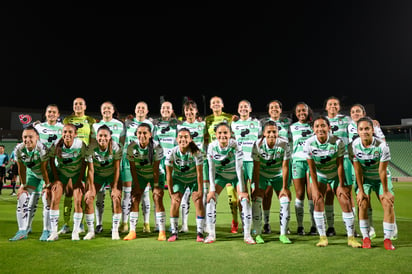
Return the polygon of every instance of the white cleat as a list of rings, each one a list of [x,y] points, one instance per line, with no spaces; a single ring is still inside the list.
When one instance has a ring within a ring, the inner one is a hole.
[[[79,233],[80,232],[74,231],[72,233],[72,241],[79,241],[80,240]]]
[[[58,232],[52,232],[48,238],[47,237],[47,241],[48,241],[52,242],[58,240],[59,236],[58,237]]]
[[[112,231],[112,240],[120,240],[119,232],[117,231]]]
[[[89,232],[85,235],[87,236],[84,236],[83,240],[90,240],[94,238],[95,238],[95,232]]]

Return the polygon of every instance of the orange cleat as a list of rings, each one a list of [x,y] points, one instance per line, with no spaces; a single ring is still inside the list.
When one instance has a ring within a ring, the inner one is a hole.
[[[134,231],[130,231],[127,236],[126,236],[122,239],[126,241],[128,240],[132,240],[136,239],[136,232]]]

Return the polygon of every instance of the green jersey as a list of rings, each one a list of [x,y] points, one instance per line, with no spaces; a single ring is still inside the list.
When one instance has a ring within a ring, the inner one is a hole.
[[[46,145],[39,141],[36,145],[34,149],[30,151],[25,147],[24,143],[18,144],[15,149],[15,157],[18,162],[22,162],[26,167],[32,171],[35,176],[39,179],[44,179],[41,170],[41,163],[49,160],[49,151]],[[48,173],[50,173],[50,168],[47,164]]]
[[[198,147],[201,151],[205,153],[204,138],[206,125],[204,121],[196,121],[192,123],[186,121],[179,125],[178,126],[178,130],[180,130],[180,128],[187,128],[190,132],[193,142],[195,142]]]
[[[379,168],[380,162],[386,162],[391,160],[390,150],[388,144],[384,141],[380,139],[373,137],[372,143],[369,147],[365,147],[362,145],[361,138],[357,138],[353,141],[349,147],[349,156],[354,162],[358,162],[361,166],[363,171],[363,175],[365,179],[374,180],[380,181]]]
[[[194,154],[190,152],[184,153],[181,152],[179,146],[175,146],[170,152],[170,154],[166,158],[165,165],[168,166],[173,167],[173,179],[179,181],[183,183],[190,183],[197,182],[197,172],[196,167],[203,164],[203,157],[201,152]]]
[[[254,161],[260,162],[260,166],[259,175],[269,179],[272,179],[282,177],[283,174],[282,169],[283,161],[289,160],[291,156],[290,146],[288,140],[283,138],[277,138],[275,144],[272,149],[268,145],[265,137],[262,141],[258,140],[254,143],[252,155]]]
[[[88,148],[86,152],[86,162],[93,163],[95,175],[102,177],[108,177],[114,175],[114,160],[121,160],[122,156],[122,149],[120,145],[116,142],[112,140],[111,153],[108,148],[106,150],[102,151],[97,143],[93,142],[91,144]]]
[[[254,142],[256,141],[261,134],[261,128],[260,121],[256,119],[250,118],[246,120],[240,119],[231,123],[231,128],[237,142],[244,154],[243,161],[253,161],[252,156],[252,151]]]
[[[208,149],[207,156],[209,167],[209,171],[210,191],[215,191],[215,179],[217,174],[227,180],[232,180],[237,179],[240,184],[241,190],[244,191],[243,160],[243,152],[235,140],[229,138],[229,143],[227,147],[221,148],[218,141],[216,140],[209,144]]]
[[[313,132],[311,127],[310,124],[306,123],[294,122],[290,127],[292,138],[293,143],[292,156],[293,161],[306,161],[306,155],[303,150],[304,149],[305,141],[306,140],[313,135]]]
[[[282,118],[278,120],[274,120],[269,117],[267,118],[265,118],[260,121],[262,127],[262,131],[263,133],[265,123],[269,121],[274,121],[276,124],[278,128],[278,135],[288,140],[291,140],[291,135],[290,131],[291,119],[287,117]]]
[[[158,119],[154,124],[154,139],[159,142],[162,147],[163,148],[165,157],[168,155],[172,148],[173,148],[177,145],[176,141],[177,133],[177,128],[179,123],[181,122],[176,119],[172,119],[168,121],[163,121],[165,120]]]
[[[58,122],[54,125],[50,125],[48,122],[44,122],[39,124],[35,125],[35,127],[39,134],[40,140],[43,143],[49,148],[50,148],[54,141],[55,141],[61,138],[64,125],[60,122]]]
[[[312,159],[315,163],[317,174],[318,177],[324,179],[335,179],[338,175],[337,162],[337,158],[344,156],[345,150],[345,145],[342,139],[334,135],[330,134],[326,142],[322,144],[318,140],[317,136],[313,136],[306,140],[305,144],[304,151],[307,156],[307,159]]]
[[[68,147],[63,143],[61,150],[61,155],[57,155],[57,150],[56,152],[58,141],[53,144],[50,150],[50,156],[56,158],[56,167],[59,173],[63,174],[65,177],[69,178],[74,177],[80,174],[82,164],[85,159],[86,151],[86,144],[79,138],[75,138],[73,143],[71,147]]]
[[[163,149],[157,141],[154,141],[153,148],[153,155],[152,162],[149,161],[149,153],[148,146],[142,148],[139,144],[137,140],[129,144],[127,148],[127,159],[135,163],[136,173],[140,176],[148,180],[153,179],[153,163],[156,161],[161,161],[164,156]],[[163,171],[162,165],[159,165],[159,176],[165,174],[164,169]]]
[[[124,136],[125,136],[125,128],[124,123],[117,119],[113,119],[107,122],[102,120],[100,122],[94,123],[92,129],[93,129],[92,134],[92,138],[96,140],[96,135],[98,130],[100,126],[105,125],[109,127],[112,132],[111,136],[113,140],[119,144],[120,144],[120,138]]]

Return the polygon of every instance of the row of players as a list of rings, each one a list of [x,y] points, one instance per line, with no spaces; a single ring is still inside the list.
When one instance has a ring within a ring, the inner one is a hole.
[[[97,230],[101,228],[102,207],[105,187],[110,184],[113,203],[112,239],[118,239],[119,223],[123,232],[130,222],[129,234],[123,239],[128,240],[136,238],[135,230],[138,217],[140,199],[144,200],[148,184],[152,189],[160,240],[165,240],[165,216],[163,202],[163,185],[167,184],[172,200],[170,219],[172,233],[169,242],[177,239],[179,209],[184,193],[192,194],[196,209],[198,235],[197,240],[209,243],[215,241],[214,225],[216,217],[215,208],[218,195],[226,186],[233,216],[232,231],[238,232],[237,209],[240,204],[245,242],[251,244],[264,242],[261,236],[262,206],[265,223],[263,232],[269,232],[269,218],[271,195],[275,190],[281,205],[281,231],[280,242],[291,243],[287,236],[291,196],[289,188],[292,180],[296,191],[295,208],[299,234],[303,236],[303,202],[306,194],[308,198],[312,220],[311,234],[318,232],[321,238],[317,246],[327,246],[324,211],[330,230],[333,226],[333,199],[328,194],[336,195],[341,205],[348,236],[348,246],[361,247],[354,238],[354,203],[351,192],[354,181],[352,164],[347,152],[349,142],[357,133],[357,120],[367,114],[361,105],[354,105],[351,110],[352,118],[339,114],[340,107],[338,98],[331,97],[327,100],[326,107],[328,118],[312,120],[311,109],[304,103],[297,103],[295,110],[297,123],[281,116],[282,106],[278,100],[269,103],[269,118],[260,121],[249,116],[252,110],[250,102],[243,100],[238,104],[238,117],[223,112],[223,100],[214,96],[209,103],[213,113],[201,121],[198,116],[196,103],[190,100],[184,104],[185,121],[181,122],[173,117],[173,110],[171,102],[164,102],[161,107],[161,117],[157,122],[147,118],[148,108],[144,102],[138,102],[135,110],[136,116],[123,122],[114,117],[115,110],[113,104],[106,102],[101,105],[102,120],[98,122],[85,114],[86,104],[82,98],[75,98],[73,107],[74,114],[64,119],[63,123],[70,125],[62,130],[62,138],[55,137],[61,129],[56,128],[59,113],[56,105],[49,105],[46,110],[47,121],[36,126],[42,140],[48,140],[51,151],[53,176],[58,183],[51,183],[51,195],[50,230],[46,226],[41,239],[52,241],[58,239],[57,224],[59,213],[58,207],[63,191],[65,195],[65,225],[61,231],[67,230],[71,204],[70,193],[74,196],[75,204],[73,240],[79,239],[83,214],[82,204],[83,194],[86,205],[85,214],[88,231],[85,240],[95,237],[93,203],[97,191],[96,208]],[[384,217],[385,247],[393,249],[390,239],[397,233],[394,219],[391,181],[378,178],[381,188],[376,189],[383,206],[387,200],[392,201],[392,211],[386,212]],[[358,198],[359,209],[369,208],[369,216],[359,212],[360,226],[363,237],[363,247],[370,247],[371,227],[370,188],[359,192],[366,195]],[[321,140],[325,135],[328,149],[319,154],[319,147],[312,153],[305,150],[308,138]],[[19,231],[11,240],[26,238],[32,215],[28,214],[27,222],[19,223]],[[119,145],[119,169],[106,169],[114,163],[113,146],[108,135]],[[69,140],[72,134],[83,140],[84,148],[75,153]],[[188,160],[186,153],[192,140],[199,152],[191,148],[189,155],[202,155]],[[31,194],[26,197],[28,210],[37,203]],[[149,231],[147,203],[143,207],[145,214],[144,228]],[[25,200],[19,195],[18,216],[20,211],[23,216],[26,211],[22,210]],[[76,163],[77,154],[86,157],[88,164]],[[203,240],[204,217],[209,236]],[[42,185],[37,183],[38,188],[30,192],[40,195]],[[250,236],[252,218],[256,239]],[[316,128],[316,121],[323,122],[323,131]],[[87,169],[86,185],[82,184],[82,176]],[[388,158],[373,164],[374,168],[381,162],[387,164]],[[252,190],[246,189],[248,179],[251,183]],[[149,149],[149,154],[145,144],[158,146]],[[201,172],[188,163],[202,167]],[[379,134],[379,128],[372,126],[372,130]],[[51,180],[45,178],[47,190]],[[20,148],[25,147],[25,134]],[[263,143],[268,151],[260,151]],[[76,166],[76,173],[68,171]],[[365,171],[358,176],[367,177]],[[104,139],[99,133],[104,129]],[[160,163],[158,168],[154,168],[156,162]],[[309,174],[313,174],[309,185]],[[376,173],[372,177],[376,182]],[[186,132],[189,136],[181,137]],[[49,204],[45,197],[44,204]],[[24,161],[20,166],[24,169]],[[251,191],[252,199],[248,198]]]

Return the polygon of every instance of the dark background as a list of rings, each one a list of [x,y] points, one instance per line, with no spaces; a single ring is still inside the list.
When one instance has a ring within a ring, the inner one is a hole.
[[[210,114],[209,99],[216,94],[224,99],[226,112],[237,113],[237,103],[244,98],[252,102],[253,112],[267,112],[267,102],[275,98],[283,102],[284,110],[291,110],[298,101],[304,101],[316,109],[323,108],[324,100],[331,95],[341,98],[341,105],[348,107],[354,103],[375,104],[375,118],[385,125],[400,124],[400,118],[412,118],[412,109],[409,102],[411,95],[412,31],[411,2],[405,1],[368,2],[356,1],[305,2],[285,1],[264,6],[245,4],[174,7],[157,4],[151,7],[122,5],[88,8],[80,8],[71,4],[31,8],[25,5],[11,8],[3,8],[0,12],[2,25],[1,44],[1,89],[0,106],[42,108],[51,103],[57,103],[61,110],[71,111],[74,97],[85,97],[89,112],[99,112],[99,106],[105,100],[111,100],[121,113],[134,113],[135,104],[142,100],[148,102],[150,114],[159,114],[161,95],[173,102],[176,112],[180,115],[183,96],[188,96],[197,102],[203,115],[203,98],[206,103],[206,113]]]

